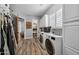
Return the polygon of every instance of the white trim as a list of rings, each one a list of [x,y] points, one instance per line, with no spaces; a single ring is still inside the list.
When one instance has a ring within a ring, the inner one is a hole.
[[[69,49],[75,53],[79,54],[79,50],[73,48],[67,45],[64,46],[64,47]]]
[[[62,25],[67,26],[79,26],[79,21],[74,21],[76,22],[65,23]]]
[[[64,19],[63,23],[69,23],[79,21],[79,17],[78,16],[76,17],[69,19],[71,18],[67,19]]]

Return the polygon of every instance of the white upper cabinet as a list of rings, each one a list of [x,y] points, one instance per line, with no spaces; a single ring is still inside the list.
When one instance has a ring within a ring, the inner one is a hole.
[[[60,9],[54,13],[50,15],[49,14],[49,18],[48,25],[51,26],[53,28],[62,28],[62,9]]]
[[[59,9],[56,13],[56,27],[58,28],[62,28],[62,9]]]
[[[62,6],[64,5],[60,4],[55,4],[57,5],[53,5],[47,12],[48,16],[49,16],[48,21],[48,26],[51,26],[53,28],[62,28]]]
[[[48,25],[48,15],[44,15],[40,20],[40,27],[47,27]]]
[[[55,14],[50,14],[52,15],[49,15],[48,25],[52,27],[53,28],[55,28]]]

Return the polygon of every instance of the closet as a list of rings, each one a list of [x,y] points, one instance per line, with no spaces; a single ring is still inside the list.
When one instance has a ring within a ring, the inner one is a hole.
[[[3,55],[15,55],[16,53],[17,40],[16,39],[17,35],[16,37],[16,18],[15,16],[15,20],[12,14],[10,13],[13,12],[9,9],[9,5],[5,4],[1,4],[3,5],[0,5],[0,54]]]

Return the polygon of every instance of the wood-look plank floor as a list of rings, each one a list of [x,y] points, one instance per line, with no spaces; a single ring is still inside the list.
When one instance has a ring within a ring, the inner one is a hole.
[[[21,40],[20,40],[18,45],[16,49],[16,55],[48,55],[47,51],[42,49],[40,45],[40,42],[36,39],[25,39],[27,40],[23,39]]]

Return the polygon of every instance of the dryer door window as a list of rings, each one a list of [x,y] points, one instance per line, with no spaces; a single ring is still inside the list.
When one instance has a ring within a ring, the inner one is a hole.
[[[55,54],[55,49],[50,40],[48,39],[46,39],[45,44],[48,54],[53,55]]]

